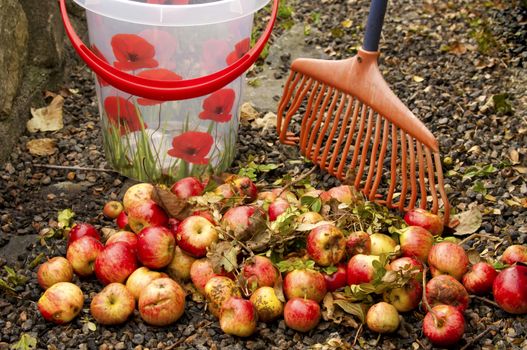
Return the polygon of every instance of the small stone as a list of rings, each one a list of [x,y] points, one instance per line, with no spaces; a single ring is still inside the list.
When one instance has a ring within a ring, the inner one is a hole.
[[[135,334],[132,339],[132,342],[135,344],[143,344],[144,340],[144,336],[141,334]]]
[[[120,342],[116,344],[115,347],[116,350],[123,350],[127,348],[125,343],[124,342]]]

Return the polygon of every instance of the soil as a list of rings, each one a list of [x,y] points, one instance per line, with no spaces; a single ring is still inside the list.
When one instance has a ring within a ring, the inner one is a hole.
[[[383,31],[380,66],[387,81],[401,99],[430,129],[439,140],[445,170],[448,195],[455,213],[476,206],[483,214],[483,222],[477,232],[495,237],[498,241],[482,238],[469,239],[463,247],[496,259],[509,244],[527,244],[527,96],[524,91],[527,84],[527,8],[524,1],[412,1],[390,2]],[[268,324],[260,323],[256,334],[246,340],[223,334],[217,321],[204,309],[204,305],[189,300],[184,316],[175,325],[159,328],[146,325],[136,313],[125,325],[118,327],[93,326],[88,306],[92,298],[102,287],[93,279],[75,280],[85,293],[85,307],[79,316],[67,326],[56,326],[43,320],[35,307],[41,292],[36,279],[36,267],[30,265],[40,253],[47,257],[65,254],[65,241],[60,239],[39,240],[38,233],[53,224],[59,210],[70,208],[76,213],[75,220],[89,222],[98,227],[114,225],[102,216],[101,209],[106,201],[121,198],[131,181],[110,170],[105,160],[98,123],[99,116],[92,76],[85,66],[78,63],[65,83],[64,128],[58,131],[23,135],[0,173],[0,267],[10,267],[28,280],[14,287],[15,294],[0,291],[0,349],[6,349],[19,341],[24,333],[36,339],[38,348],[59,349],[309,349],[432,349],[421,330],[424,311],[417,310],[408,315],[396,333],[380,337],[364,328],[360,330],[323,321],[314,331],[302,334],[286,328],[283,320]],[[360,44],[369,5],[368,1],[307,0],[287,3],[293,11],[292,17],[283,11],[275,35],[286,35],[291,22],[305,26],[304,45],[317,48],[335,60],[352,56]],[[465,313],[466,331],[458,349],[527,349],[527,316],[513,316],[492,305],[491,296],[473,299]],[[269,184],[286,174],[297,176],[308,171],[313,165],[304,162],[296,149],[278,144],[274,128],[263,129],[249,123],[241,126],[237,147],[237,157],[230,171],[234,173],[250,160],[281,165],[277,169],[261,175],[259,185]],[[57,140],[57,153],[39,158],[30,154],[25,146],[28,141],[44,137]],[[312,185],[322,188],[332,187],[339,182],[321,170],[311,174]],[[282,73],[287,76],[288,56],[284,52]],[[0,278],[8,281],[8,272],[2,268]],[[258,110],[258,100],[253,101]]]

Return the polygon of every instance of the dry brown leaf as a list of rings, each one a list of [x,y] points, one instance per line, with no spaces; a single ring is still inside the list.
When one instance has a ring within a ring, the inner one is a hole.
[[[459,220],[459,224],[455,228],[454,235],[464,235],[471,234],[477,231],[481,227],[482,221],[482,214],[476,206],[466,211],[454,216],[451,221]]]
[[[412,79],[416,82],[419,83],[425,80],[423,79],[425,78],[415,75],[414,75]]]
[[[514,149],[509,152],[509,157],[513,165],[516,165],[520,163],[519,158],[519,152],[516,150]]]
[[[152,199],[167,212],[167,214],[171,217],[177,218],[178,220],[182,220],[188,216],[190,210],[190,206],[187,200],[180,199],[174,194],[170,190],[155,186],[152,195]]]
[[[467,48],[464,44],[459,42],[455,42],[454,44],[450,46],[449,52],[453,54],[460,55],[462,55],[466,53],[467,52]]]
[[[28,149],[30,154],[37,156],[48,156],[53,154],[57,152],[56,140],[49,138],[44,138],[40,139],[32,140],[28,141],[26,145]]]
[[[29,132],[33,133],[39,131],[54,131],[59,130],[63,128],[63,120],[62,109],[64,102],[64,98],[60,95],[56,95],[51,102],[47,107],[39,108],[37,109],[31,108],[31,113],[33,118],[28,121],[26,125]]]

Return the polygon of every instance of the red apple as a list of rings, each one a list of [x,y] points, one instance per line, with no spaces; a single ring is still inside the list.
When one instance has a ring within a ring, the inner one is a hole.
[[[330,194],[326,191],[325,191],[318,189],[312,189],[302,194],[302,197],[307,197],[320,198],[322,202],[327,202],[332,198]]]
[[[128,276],[138,268],[136,257],[134,252],[130,245],[124,242],[117,242],[106,246],[104,250],[98,255],[95,264],[95,273],[97,278],[105,285],[115,282],[124,283]]]
[[[137,252],[137,256],[140,262],[145,266],[152,269],[159,269],[165,267],[172,261],[176,242],[175,238],[171,231],[167,228],[162,226],[151,226],[145,228],[138,233]]]
[[[494,299],[502,309],[511,314],[527,314],[527,266],[517,264],[501,271],[493,282],[493,291]]]
[[[135,308],[135,301],[134,297],[126,287],[120,283],[112,283],[108,285],[92,299],[90,306],[90,311],[95,320],[99,323],[105,325],[115,325],[124,323],[133,312]]]
[[[359,284],[364,283],[368,283],[372,281],[375,275],[376,270],[373,265],[373,261],[379,261],[379,256],[358,254],[352,257],[349,261],[347,267],[347,273],[348,285]]]
[[[175,194],[178,198],[183,199],[187,199],[193,196],[199,196],[203,193],[204,188],[203,184],[197,178],[193,177],[187,177],[181,179],[174,183],[170,189],[171,192]]]
[[[138,300],[141,293],[146,287],[149,283],[156,279],[160,278],[169,277],[164,273],[150,270],[145,266],[139,268],[132,272],[126,281],[126,287],[131,293],[134,296],[135,300]]]
[[[72,242],[68,248],[66,256],[76,274],[82,277],[90,276],[94,271],[94,265],[97,257],[104,248],[103,244],[98,240],[90,236],[84,236]]]
[[[283,310],[283,305],[281,301],[277,298],[276,291],[271,287],[260,287],[254,291],[250,298],[250,300],[255,307],[258,314],[259,321],[265,322],[269,322],[277,318],[282,314]]]
[[[156,326],[166,326],[178,320],[183,314],[185,307],[185,293],[182,287],[175,281],[169,278],[158,278],[147,285],[140,295],[138,305],[139,312],[142,319],[148,324]]]
[[[211,212],[207,210],[197,210],[192,213],[192,215],[194,215],[201,216],[205,218],[210,221],[213,225],[217,225],[217,223],[213,216]]]
[[[327,192],[331,198],[336,200],[341,203],[350,204],[355,203],[358,199],[357,195],[357,191],[351,186],[347,185],[343,185],[335,187],[328,190]]]
[[[280,198],[284,199],[295,206],[298,202],[298,199],[296,195],[292,192],[288,190],[284,190],[283,188],[276,188],[272,190],[272,193],[277,197],[275,198]]]
[[[73,278],[73,269],[70,263],[66,258],[62,257],[54,257],[40,265],[37,274],[38,283],[43,289],[47,289],[54,284],[61,282],[70,282]]]
[[[128,214],[128,224],[133,232],[138,233],[142,230],[147,227],[154,226],[167,226],[168,222],[168,218],[164,210],[154,202],[145,202],[136,205],[129,209]]]
[[[401,252],[403,256],[410,257],[414,257],[419,260],[423,262],[427,261],[428,255],[432,247],[434,242],[434,238],[430,232],[423,228],[418,226],[409,226],[399,231],[399,237]]]
[[[323,216],[317,212],[311,211],[303,213],[297,217],[296,221],[300,224],[314,224],[316,223],[324,220]]]
[[[256,329],[258,316],[254,305],[249,301],[237,296],[232,296],[223,303],[220,314],[220,326],[224,333],[241,337],[247,337],[253,334]]]
[[[283,283],[283,291],[288,299],[297,298],[301,298],[310,299],[319,302],[323,299],[327,292],[325,279],[321,273],[317,271],[309,269],[296,269],[286,274]]]
[[[431,311],[427,313],[423,321],[423,333],[435,346],[447,348],[457,343],[462,337],[465,327],[465,323],[463,315],[457,308],[449,305],[436,305]]]
[[[383,234],[378,233],[370,234],[371,246],[371,250],[370,255],[377,255],[394,253],[396,248],[397,244],[390,236]]]
[[[266,286],[273,287],[278,277],[278,271],[273,265],[272,261],[266,257],[257,255],[252,258],[245,261],[242,271],[242,275],[247,283],[247,285],[252,291],[262,286]]]
[[[369,255],[371,252],[371,239],[369,234],[363,231],[355,231],[351,232],[347,238],[346,245],[346,249],[348,256],[352,257],[353,256],[359,254]]]
[[[426,285],[426,297],[430,305],[433,307],[440,304],[452,305],[462,312],[468,307],[469,299],[468,293],[461,283],[450,275],[440,275],[432,278]]]
[[[229,183],[225,183],[220,185],[214,189],[213,193],[224,198],[224,199],[228,199],[234,197],[235,195],[235,190],[233,185]]]
[[[319,323],[321,316],[321,312],[319,304],[313,300],[296,297],[287,301],[287,302],[284,308],[284,319],[285,323],[288,327],[300,332],[307,332],[315,328]]]
[[[116,224],[120,229],[125,230],[129,230],[128,219],[128,217],[125,211],[123,211],[117,216],[116,220]]]
[[[237,177],[231,181],[237,195],[245,198],[245,202],[252,202],[256,199],[258,194],[258,190],[256,186],[251,179],[247,177],[241,176],[242,177]]]
[[[124,209],[124,208],[121,202],[115,201],[109,201],[104,205],[103,210],[103,215],[108,218],[112,219],[116,219],[119,215]]]
[[[235,282],[231,279],[227,277],[223,276],[214,276],[209,279],[205,286],[205,296],[207,300],[208,304],[208,308],[211,313],[215,316],[219,318],[221,309],[223,305],[230,297],[235,296],[241,296],[241,292]]]
[[[517,262],[520,262],[527,263],[527,246],[523,245],[512,245],[508,247],[507,247],[504,252],[501,258],[502,262],[506,264],[512,265]]]
[[[58,282],[47,289],[39,299],[37,305],[40,312],[44,319],[59,324],[68,323],[76,317],[82,309],[84,302],[84,297],[80,288],[75,284],[68,282]]]
[[[337,266],[337,271],[331,274],[328,274],[324,272],[322,273],[324,277],[326,283],[326,287],[327,291],[331,292],[343,287],[347,286],[347,265],[343,263]]]
[[[366,323],[369,329],[375,332],[380,333],[391,333],[398,329],[400,323],[399,314],[396,308],[392,305],[388,303],[384,302],[380,302],[371,306],[368,310],[366,317]]]
[[[484,294],[490,292],[492,288],[494,280],[498,274],[492,265],[484,262],[480,262],[472,266],[470,270],[463,276],[462,281],[464,286],[469,293],[476,294]]]
[[[464,249],[460,246],[456,244],[448,242],[442,242],[433,246],[429,252],[428,263],[433,276],[437,276],[441,274],[447,274],[452,276],[458,280],[461,280],[462,276],[467,272],[469,262],[468,257]]]
[[[410,210],[405,214],[404,219],[407,224],[411,226],[418,226],[423,228],[429,231],[432,235],[437,236],[442,234],[444,226],[443,221],[441,217],[437,215],[420,208],[415,208]]]
[[[119,231],[114,234],[107,239],[105,244],[108,245],[118,242],[123,242],[129,244],[133,251],[135,252],[137,249],[137,244],[138,240],[136,234],[132,232],[122,230],[124,231]]]
[[[180,247],[176,246],[174,251],[174,255],[172,260],[167,267],[167,273],[174,279],[180,281],[185,281],[189,280],[191,276],[190,271],[191,271],[191,267],[196,260],[196,259],[185,253]]]
[[[233,207],[227,210],[223,216],[221,222],[222,228],[230,232],[238,239],[243,240],[250,238],[262,230],[266,229],[265,214],[260,207],[252,206],[236,206],[238,207]]]
[[[68,234],[67,248],[73,242],[78,239],[85,236],[90,236],[94,238],[100,242],[101,238],[98,232],[95,228],[95,227],[90,224],[86,223],[76,223],[71,229]]]
[[[422,298],[422,284],[414,279],[410,279],[404,286],[398,288],[394,288],[384,292],[383,296],[385,301],[389,303],[395,307],[399,312],[406,312],[417,308]]]
[[[424,269],[423,263],[413,258],[409,257],[401,257],[394,260],[387,266],[387,270],[396,271],[408,271],[413,270],[412,273],[416,281],[421,282],[422,280],[422,273]]]
[[[207,248],[209,247],[218,240],[218,234],[213,224],[203,217],[194,215],[186,218],[179,224],[176,235],[177,243],[181,249],[190,255],[196,258],[204,257],[207,253]]]
[[[152,194],[154,190],[154,186],[149,183],[140,183],[134,185],[127,189],[123,197],[123,202],[124,210],[127,212],[133,207],[139,204],[152,201]]]
[[[307,252],[311,258],[320,266],[329,266],[338,264],[344,256],[346,251],[346,239],[342,231],[333,225],[329,224],[325,224],[313,228],[308,235],[306,244],[307,246]]]
[[[205,286],[209,279],[217,275],[214,271],[211,263],[209,259],[203,258],[205,259],[199,259],[194,262],[191,266],[190,273],[190,277],[193,284],[196,288],[201,294],[205,294]]]
[[[288,201],[284,199],[279,197],[269,204],[268,211],[269,222],[270,221],[274,221],[290,207],[291,205]]]

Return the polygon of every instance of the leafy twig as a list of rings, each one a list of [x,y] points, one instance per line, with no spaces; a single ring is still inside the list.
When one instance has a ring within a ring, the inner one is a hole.
[[[474,233],[464,239],[457,244],[461,246],[471,240],[478,237],[482,238],[486,238],[493,241],[501,241],[501,239],[497,237],[493,236],[489,234],[479,233]]]
[[[467,344],[463,346],[460,350],[465,350],[471,348],[473,344],[485,336],[488,332],[492,330],[492,328],[486,328],[486,329],[470,340]]]
[[[500,306],[495,302],[488,299],[487,298],[475,295],[471,295],[470,297],[476,299],[477,299],[495,307],[500,308]]]
[[[301,181],[305,178],[313,173],[318,167],[318,165],[316,165],[313,167],[307,172],[303,174],[299,177],[297,179],[293,180],[284,186],[278,195],[278,197],[289,188],[295,184]]]

